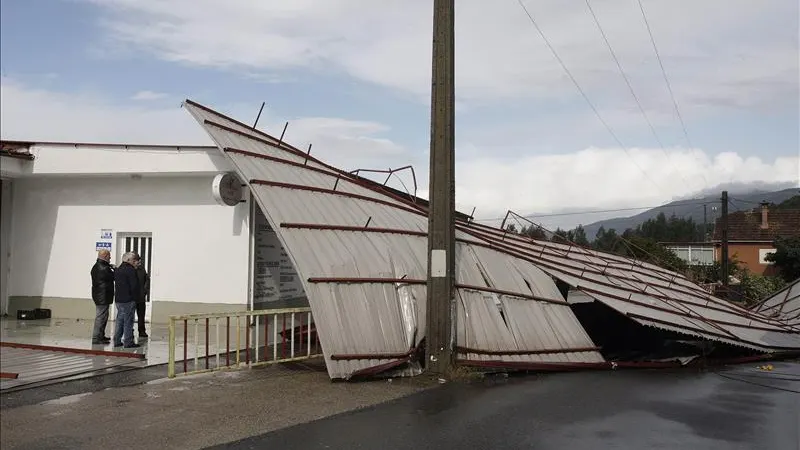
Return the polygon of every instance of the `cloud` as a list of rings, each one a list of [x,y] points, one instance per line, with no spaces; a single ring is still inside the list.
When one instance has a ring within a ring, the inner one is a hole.
[[[457,207],[466,213],[477,207],[476,218],[502,217],[508,208],[520,213],[561,211],[567,209],[616,208],[657,205],[717,184],[735,182],[788,182],[797,185],[800,172],[800,156],[779,157],[771,160],[756,157],[745,157],[733,152],[710,154],[700,150],[668,148],[669,160],[660,148],[630,148],[627,153],[621,149],[592,147],[572,153],[527,154],[519,151],[513,156],[491,152],[463,152],[461,146],[457,152]],[[88,92],[64,93],[31,87],[14,79],[2,78],[0,85],[0,127],[3,139],[87,142],[113,142],[188,145],[210,145],[211,141],[190,115],[176,105],[169,108],[148,102],[115,102],[100,94]],[[302,117],[290,119],[284,139],[303,150],[312,142],[312,154],[343,169],[370,168],[386,169],[414,164],[421,197],[427,197],[428,171],[427,149],[410,149],[385,137],[390,127],[373,121],[318,117]],[[235,118],[245,120],[253,115],[252,105],[209,105]],[[265,112],[258,126],[278,137],[286,123],[277,119],[274,112]],[[412,185],[408,172],[400,176],[410,189]],[[569,221],[547,222],[553,226],[569,226]],[[392,186],[402,188],[398,181],[391,181]],[[374,176],[382,183],[384,176]]]
[[[131,100],[137,100],[146,101],[162,99],[167,97],[167,94],[155,92],[147,90],[143,90],[138,92],[131,97]]]
[[[618,148],[589,148],[572,154],[531,156],[505,161],[490,157],[475,158],[459,162],[457,169],[457,202],[467,211],[476,205],[478,218],[502,216],[507,208],[521,214],[558,211],[567,209],[616,208],[660,205],[677,197],[701,191],[706,185],[713,186],[734,181],[745,183],[761,181],[800,183],[800,157],[780,157],[770,161],[754,157],[744,158],[735,153],[726,152],[711,156],[699,151],[692,152],[680,149],[670,149],[670,163],[660,149],[630,149],[629,154]],[[634,162],[649,175],[645,179]]]
[[[426,100],[430,88],[431,4],[420,0],[360,0],[271,2],[192,0],[145,2],[134,0],[86,0],[101,8],[107,45],[145,52],[167,61],[275,76],[275,72],[295,70],[339,72]],[[796,103],[798,88],[798,2],[791,0],[756,2],[745,0],[707,0],[700,3],[685,0],[643,2],[674,91],[686,116],[733,108],[776,108]],[[578,95],[516,1],[492,2],[465,0],[456,3],[457,91],[460,99],[480,103],[493,103]],[[591,97],[601,105],[613,103],[622,110],[630,110],[632,100],[584,3],[549,0],[525,3],[556,50]],[[647,109],[671,116],[673,107],[636,1],[592,1],[593,7],[628,76]]]
[[[191,116],[176,103],[173,107],[156,106],[146,102],[114,102],[100,94],[88,92],[65,93],[30,87],[14,79],[5,77],[0,81],[0,129],[3,139],[18,140],[82,142],[103,142],[143,144],[213,145],[212,141]],[[286,135],[286,141],[305,149],[310,142],[314,144],[312,152],[344,167],[361,167],[377,160],[407,160],[407,149],[382,137],[382,133],[388,130],[388,126],[368,121],[353,121],[337,118],[303,117],[291,120]],[[252,113],[252,105],[210,105],[219,110],[236,118],[249,117]],[[284,124],[265,111],[258,126],[278,137]]]

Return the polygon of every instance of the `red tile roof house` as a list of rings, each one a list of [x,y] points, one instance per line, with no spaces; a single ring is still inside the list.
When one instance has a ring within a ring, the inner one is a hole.
[[[740,262],[740,266],[745,267],[752,273],[767,275],[777,275],[777,269],[770,263],[765,260],[766,255],[776,250],[772,242],[778,237],[800,237],[800,209],[792,209],[770,210],[768,204],[762,202],[760,210],[740,211],[728,215],[728,229],[729,257]],[[717,220],[713,236],[715,261],[721,261],[721,234],[720,221]]]

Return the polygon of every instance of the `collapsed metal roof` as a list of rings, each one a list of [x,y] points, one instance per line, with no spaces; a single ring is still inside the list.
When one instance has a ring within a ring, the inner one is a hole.
[[[343,378],[390,369],[411,361],[425,334],[427,258],[427,208],[325,163],[269,135],[187,99],[184,106],[205,129],[247,185],[278,236],[301,277],[314,316],[330,378]],[[566,301],[575,301],[574,294],[565,300],[556,285],[557,278],[592,299],[599,301],[643,325],[763,351],[800,348],[800,335],[782,323],[715,298],[680,275],[656,266],[575,246],[533,240],[479,224],[458,219],[456,235],[456,349],[459,359],[483,365],[499,364],[592,366],[606,363]],[[410,367],[405,373],[418,373],[419,367]]]
[[[765,299],[753,308],[754,311],[768,317],[774,318],[796,329],[800,329],[800,277],[783,289]]]

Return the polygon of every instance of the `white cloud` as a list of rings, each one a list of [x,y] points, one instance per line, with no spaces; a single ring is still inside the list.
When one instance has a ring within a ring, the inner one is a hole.
[[[512,157],[489,153],[457,153],[457,207],[467,213],[477,206],[476,217],[502,217],[508,208],[520,213],[560,211],[565,209],[608,208],[656,205],[705,188],[704,175],[709,186],[736,181],[798,182],[800,175],[800,157],[794,156],[766,160],[728,152],[711,155],[699,150],[668,148],[669,162],[661,149],[629,149],[630,156],[618,148],[590,148],[568,154],[546,154]],[[29,87],[12,79],[4,78],[0,84],[0,127],[3,139],[88,142],[118,142],[187,145],[195,144],[211,145],[210,140],[187,112],[177,106],[166,108],[147,103],[117,103],[95,93],[67,94]],[[284,140],[302,149],[313,142],[312,154],[344,169],[397,167],[411,163],[415,166],[420,196],[427,196],[427,151],[414,152],[381,136],[389,128],[382,124],[366,121],[314,117],[291,119]],[[252,105],[207,105],[246,122],[253,115]],[[259,126],[278,138],[285,124],[265,110]],[[647,179],[631,161],[636,162],[653,180]],[[404,172],[403,179],[411,189],[411,178]],[[549,222],[563,227],[565,222]]]
[[[135,100],[146,101],[162,99],[167,97],[168,95],[164,93],[160,93],[147,90],[143,90],[138,92],[131,97],[131,100]]]
[[[756,157],[743,158],[735,153],[722,153],[712,156],[699,151],[691,152],[679,149],[670,149],[668,161],[661,149],[631,149],[628,154],[617,148],[590,148],[573,154],[532,156],[503,161],[488,157],[459,161],[457,168],[457,201],[465,211],[476,205],[478,217],[502,216],[508,208],[522,214],[555,211],[573,208],[610,208],[658,205],[672,200],[676,197],[700,191],[705,187],[704,177],[710,187],[733,181],[742,182],[766,181],[773,182],[800,182],[800,157],[780,157],[770,162]],[[646,179],[632,161],[633,159],[650,176]]]
[[[193,0],[143,2],[136,0],[88,0],[107,12],[103,22],[111,45],[145,51],[165,60],[200,66],[271,73],[277,70],[296,69],[343,72],[358,79],[397,89],[426,100],[429,88],[432,9],[429,0],[359,0],[270,2]],[[726,108],[769,108],[796,101],[798,72],[797,1],[753,2],[749,0],[707,0],[699,3],[686,0],[652,0],[643,2],[674,90],[686,116]],[[573,95],[577,94],[515,0],[496,2],[465,0],[457,2],[457,89],[459,97],[480,103]],[[629,109],[630,96],[583,2],[528,1],[528,7],[567,65],[596,102],[602,104],[612,102],[622,109]],[[593,7],[634,86],[648,108],[672,115],[672,107],[636,1],[593,1]]]
[[[0,129],[3,139],[18,140],[82,142],[117,142],[138,144],[213,145],[212,141],[190,115],[176,104],[169,108],[152,105],[147,102],[113,102],[99,94],[88,92],[68,94],[29,87],[13,79],[3,77],[0,86]],[[408,160],[405,148],[379,136],[389,128],[375,122],[313,117],[292,119],[286,133],[286,141],[305,149],[309,143],[313,143],[312,153],[344,167],[366,167],[376,160]],[[278,137],[284,125],[265,111],[258,126]],[[249,117],[253,112],[244,105],[210,105],[238,118]]]

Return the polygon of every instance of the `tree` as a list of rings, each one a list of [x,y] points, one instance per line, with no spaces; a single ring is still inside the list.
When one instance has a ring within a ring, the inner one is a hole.
[[[790,282],[800,277],[800,237],[782,238],[778,237],[773,244],[777,250],[773,253],[768,254],[765,258],[768,262],[773,262],[785,281]]]
[[[686,263],[675,254],[664,246],[651,239],[634,236],[628,238],[624,238],[621,255],[634,258],[640,261],[646,262],[660,266],[670,270],[683,272],[686,268]]]
[[[523,226],[522,230],[521,230],[520,234],[532,239],[536,239],[543,240],[547,239],[547,236],[544,230],[539,226],[529,225],[531,226]]]
[[[574,235],[573,242],[579,245],[584,246],[588,246],[589,242],[587,238],[586,233],[582,225],[578,225],[574,230]]]
[[[786,284],[780,277],[773,277],[750,273],[746,269],[741,276],[741,292],[744,302],[747,306],[751,306],[766,297],[783,288]]]
[[[619,240],[619,236],[617,234],[615,229],[611,229],[607,231],[602,225],[598,230],[594,241],[593,246],[596,250],[602,251],[613,252],[617,245]]]

